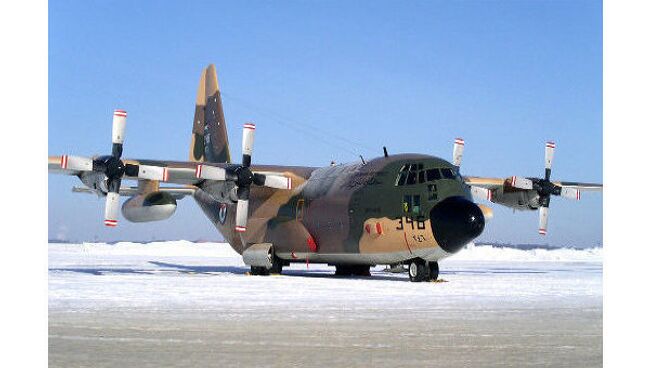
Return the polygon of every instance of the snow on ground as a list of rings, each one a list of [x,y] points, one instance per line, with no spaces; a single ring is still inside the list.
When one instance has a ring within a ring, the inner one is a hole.
[[[280,276],[246,276],[248,269],[237,254],[226,243],[169,242],[104,244],[100,243],[66,244],[49,243],[49,311],[117,310],[160,311],[178,310],[195,311],[217,311],[235,316],[250,315],[247,311],[258,309],[287,311],[287,318],[300,313],[362,309],[372,313],[384,310],[425,309],[449,310],[512,307],[523,308],[532,303],[537,306],[602,307],[602,249],[521,250],[486,246],[471,246],[452,257],[440,263],[442,283],[409,283],[407,274],[386,273],[383,266],[374,267],[371,278],[359,277],[338,278],[333,276],[334,268],[324,265],[292,265]]]
[[[51,367],[106,367],[215,366],[295,366],[328,367],[338,366],[461,367],[590,367],[602,365],[602,250],[521,250],[483,246],[471,247],[440,263],[442,283],[410,283],[406,274],[387,273],[382,266],[372,269],[372,277],[334,277],[334,268],[323,265],[293,265],[279,276],[245,276],[248,269],[227,244],[179,242],[139,244],[49,244],[49,362]]]

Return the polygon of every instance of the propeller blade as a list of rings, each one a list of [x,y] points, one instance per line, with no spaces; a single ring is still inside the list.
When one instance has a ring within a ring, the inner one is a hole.
[[[240,233],[246,231],[248,212],[248,199],[239,199],[237,203],[236,222],[235,231]]]
[[[197,164],[195,171],[195,176],[200,179],[212,180],[223,181],[226,179],[226,170],[222,168],[218,167],[210,166],[209,165]]]
[[[462,157],[464,149],[464,140],[461,138],[456,138],[454,143],[453,152],[453,165],[457,167],[460,167],[462,161]]]
[[[61,157],[60,165],[62,169],[82,171],[93,171],[93,159],[79,156],[71,156],[65,155]]]
[[[546,143],[545,150],[545,179],[550,181],[550,177],[552,165],[554,154],[554,152],[556,145],[554,142],[550,141]]]
[[[533,187],[533,183],[531,180],[524,177],[512,176],[511,179],[511,186],[516,188],[523,189],[532,189]]]
[[[471,186],[471,193],[473,198],[476,198],[486,200],[492,202],[492,191],[489,189],[475,186]]]
[[[246,123],[243,127],[242,151],[243,155],[242,162],[242,166],[249,167],[251,162],[251,158],[252,154],[254,141],[255,125],[251,123]]]
[[[566,187],[562,187],[561,190],[560,195],[563,197],[576,200],[580,200],[580,196],[581,196],[580,190],[576,188]]]
[[[547,233],[548,219],[548,214],[549,208],[547,207],[543,206],[539,207],[539,234],[542,235],[546,235]]]
[[[114,192],[109,192],[106,197],[105,214],[105,218],[104,223],[106,226],[113,227],[117,226],[117,221],[119,209],[119,194]]]
[[[237,198],[238,196],[235,224],[235,231],[241,233],[245,232],[246,230],[248,214],[248,203],[250,192],[250,187],[238,187],[237,190]]]
[[[292,178],[278,175],[259,174],[255,174],[257,178],[261,178],[260,185],[267,187],[279,189],[292,189]]]
[[[124,142],[125,134],[126,119],[127,115],[126,111],[118,109],[114,111],[113,117],[112,134],[113,151],[112,153],[114,157],[120,158],[122,154],[122,146]]]
[[[139,179],[143,179],[163,181],[167,181],[168,177],[168,170],[166,167],[143,165],[138,165],[138,172],[137,176]]]

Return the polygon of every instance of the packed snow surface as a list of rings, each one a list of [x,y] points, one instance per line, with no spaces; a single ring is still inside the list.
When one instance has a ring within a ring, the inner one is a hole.
[[[590,367],[602,365],[602,249],[522,250],[473,245],[440,263],[442,283],[411,283],[406,273],[390,273],[382,266],[374,267],[371,277],[335,277],[333,266],[295,264],[278,276],[249,276],[240,256],[226,244],[179,242],[96,244],[49,244],[49,365],[53,367],[103,367],[128,366],[151,368],[166,366],[295,366],[328,367],[341,366],[434,367]]]
[[[226,243],[195,243],[183,241],[145,243],[117,243],[49,244],[49,307],[51,311],[62,310],[133,309],[143,310],[191,309],[228,311],[238,315],[245,308],[289,309],[293,311],[340,309],[342,299],[346,308],[436,308],[496,306],[531,303],[553,304],[566,303],[573,305],[586,302],[600,304],[602,296],[602,249],[543,249],[523,250],[485,246],[470,246],[440,263],[442,283],[409,283],[407,273],[388,273],[383,265],[373,268],[371,277],[334,277],[334,267],[317,264],[295,264],[285,269],[281,276],[247,276],[248,269],[240,256]]]

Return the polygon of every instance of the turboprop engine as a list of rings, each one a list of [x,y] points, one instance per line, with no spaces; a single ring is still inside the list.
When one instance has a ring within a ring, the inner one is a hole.
[[[157,191],[137,195],[132,197],[123,204],[122,211],[124,218],[131,222],[147,222],[164,220],[172,216],[176,209],[177,203],[174,197],[168,193]]]

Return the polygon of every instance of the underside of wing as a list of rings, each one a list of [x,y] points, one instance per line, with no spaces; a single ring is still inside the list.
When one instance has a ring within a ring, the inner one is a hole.
[[[603,191],[603,184],[593,183],[571,182],[554,181],[553,184],[565,188],[573,188],[582,191]]]
[[[160,187],[156,189],[156,191],[170,194],[174,199],[178,200],[184,198],[185,196],[189,196],[193,195],[197,188],[193,186],[186,186],[184,187]],[[142,193],[141,187],[132,186],[130,187],[121,187],[119,191],[119,196],[134,196]],[[86,187],[73,187],[71,191],[78,193],[97,194],[97,191],[91,189]]]

